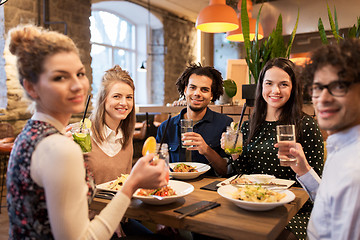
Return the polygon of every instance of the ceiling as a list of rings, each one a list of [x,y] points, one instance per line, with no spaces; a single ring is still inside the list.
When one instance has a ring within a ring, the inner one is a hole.
[[[358,11],[360,8],[360,0],[349,0],[345,1],[341,0],[324,0],[320,1],[308,0],[279,0],[275,1],[263,0],[254,0],[254,5],[252,15],[256,17],[262,2],[263,4],[262,13],[261,11],[260,21],[264,29],[265,37],[274,29],[278,17],[280,13],[282,14],[283,24],[283,34],[291,34],[292,30],[294,27],[298,10],[300,11],[300,15],[297,33],[307,33],[317,31],[317,26],[318,18],[321,17],[324,23],[325,29],[329,31],[330,27],[328,22],[327,9],[327,2],[332,12],[333,12],[335,5],[339,23],[339,28],[346,28],[350,27],[357,22],[357,18],[360,14]],[[173,13],[182,18],[195,22],[198,14],[201,10],[209,4],[209,0],[132,0],[132,2],[140,2],[146,5],[149,3],[154,6],[164,9]],[[228,0],[226,1],[232,5],[236,5],[237,0]]]
[[[171,12],[182,18],[188,19],[189,20],[195,22],[198,14],[203,8],[209,5],[209,0],[139,0],[147,5],[149,1],[152,6],[154,6],[159,7]]]

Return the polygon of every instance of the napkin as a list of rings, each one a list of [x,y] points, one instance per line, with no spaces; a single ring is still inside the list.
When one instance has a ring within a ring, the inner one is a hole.
[[[213,191],[217,191],[218,187],[216,185],[222,181],[215,181],[211,183],[200,188],[200,189]]]
[[[183,215],[178,216],[178,218],[182,218],[186,216],[194,216],[200,213],[211,209],[220,206],[220,204],[216,202],[206,201],[201,201],[179,209],[174,210],[174,212],[180,213]]]

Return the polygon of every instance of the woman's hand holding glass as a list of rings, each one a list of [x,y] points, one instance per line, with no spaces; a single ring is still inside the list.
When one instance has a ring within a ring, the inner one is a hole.
[[[290,165],[292,169],[297,175],[301,176],[307,173],[311,168],[311,167],[306,159],[303,149],[300,143],[296,143],[295,148],[293,147],[293,143],[285,141],[283,142],[279,142],[274,145],[274,147],[278,148],[282,147],[284,148],[288,148],[290,153],[294,157],[295,157],[297,161]],[[285,159],[289,158],[288,157],[287,155],[279,155],[278,153],[278,158]]]
[[[222,135],[220,141],[221,144],[221,148],[225,150],[226,146],[225,148],[226,143],[225,145],[226,139],[225,140],[226,136],[226,132],[222,133]],[[240,154],[238,153],[233,153],[235,154],[231,154],[232,159],[236,159],[238,158]],[[228,154],[227,151],[226,153]],[[241,142],[242,144],[242,141]]]

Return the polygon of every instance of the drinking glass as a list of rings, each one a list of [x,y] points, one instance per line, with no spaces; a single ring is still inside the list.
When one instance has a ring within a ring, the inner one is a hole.
[[[191,142],[191,140],[183,140],[184,136],[184,133],[191,132],[193,132],[193,120],[189,119],[181,119],[181,144],[183,148],[188,148],[193,146],[189,145],[184,145],[184,143]]]
[[[82,127],[80,132],[81,123],[79,122],[71,124],[70,123],[71,128],[71,132],[73,137],[73,139],[81,148],[83,153],[87,153],[91,151],[92,149],[90,133],[90,129],[86,128],[85,124],[84,123]]]
[[[295,125],[279,125],[276,127],[277,133],[277,141],[280,142],[288,142],[290,143],[289,147],[285,146],[279,147],[279,151],[278,154],[281,155],[285,155],[289,158],[287,159],[280,159],[280,166],[289,166],[293,164],[297,161],[295,157],[289,153],[289,151],[291,147],[295,148],[296,146],[295,129]]]
[[[238,154],[240,155],[242,153],[243,141],[241,132],[238,132],[238,133],[230,127],[228,125],[224,138],[224,149],[226,153],[230,155],[233,154]]]

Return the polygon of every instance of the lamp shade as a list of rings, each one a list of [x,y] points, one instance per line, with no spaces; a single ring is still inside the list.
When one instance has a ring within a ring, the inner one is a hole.
[[[227,34],[226,39],[230,41],[237,42],[244,42],[244,37],[242,31],[240,13],[239,16],[239,20],[238,18],[239,24],[239,28],[233,31],[227,32]],[[250,37],[250,41],[254,40],[255,36],[256,23],[256,19],[250,18],[249,19],[249,23]],[[258,31],[258,38],[259,40],[263,38],[264,36],[263,29],[260,23],[259,22]]]
[[[196,23],[196,28],[204,32],[215,33],[226,32],[234,30],[239,27],[239,23],[237,19],[236,13],[234,9],[227,5],[225,0],[210,0],[210,5],[202,9],[198,16]]]

